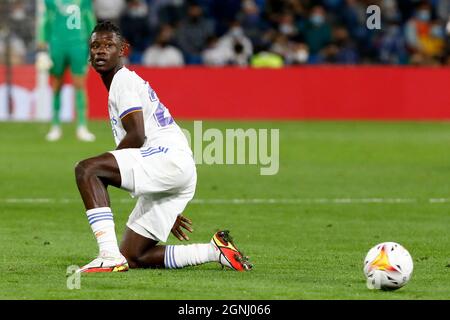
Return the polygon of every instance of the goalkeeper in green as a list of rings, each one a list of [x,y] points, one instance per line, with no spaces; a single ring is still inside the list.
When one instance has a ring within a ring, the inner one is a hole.
[[[62,133],[60,116],[61,102],[61,91],[64,73],[70,66],[75,92],[75,104],[77,116],[77,139],[84,141],[94,141],[95,137],[87,128],[87,111],[86,78],[88,67],[88,41],[96,22],[91,0],[44,0],[38,33],[38,51],[36,62],[38,70],[49,70],[52,77],[53,101],[52,127],[46,137],[47,141],[55,141],[61,139]]]

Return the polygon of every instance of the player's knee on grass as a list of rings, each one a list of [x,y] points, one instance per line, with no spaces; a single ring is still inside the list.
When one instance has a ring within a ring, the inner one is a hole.
[[[132,269],[139,268],[139,264],[137,258],[138,253],[136,252],[137,250],[135,246],[130,246],[128,241],[125,239],[121,244],[119,249],[121,253],[126,259],[130,268]]]
[[[139,245],[128,245],[131,243],[126,243],[122,242],[120,249],[121,254],[125,257],[131,269],[140,268],[164,268],[164,246],[156,246],[151,245],[146,247],[145,249]]]
[[[132,269],[143,268],[143,267],[139,260],[139,257],[134,254],[133,253],[128,251],[122,247],[120,249],[121,253],[126,259],[130,268]]]
[[[128,263],[129,268],[134,269],[140,268],[139,263],[133,258],[126,255],[122,252],[121,252],[124,256],[126,259]]]

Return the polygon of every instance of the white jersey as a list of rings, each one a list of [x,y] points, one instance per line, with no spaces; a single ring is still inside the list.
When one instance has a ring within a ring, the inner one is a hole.
[[[166,147],[184,150],[188,151],[192,153],[186,138],[182,131],[171,116],[169,111],[160,101],[156,93],[150,86],[148,82],[144,80],[134,72],[123,66],[114,76],[110,87],[108,101],[108,106],[113,135],[117,146],[127,134],[121,121],[124,117],[134,112],[143,112],[146,139],[142,147]]]

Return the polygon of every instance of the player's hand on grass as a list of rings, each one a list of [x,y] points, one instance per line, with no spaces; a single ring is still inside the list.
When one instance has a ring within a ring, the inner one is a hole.
[[[188,231],[192,233],[193,229],[191,228],[192,222],[190,219],[182,215],[179,215],[176,220],[171,230],[172,234],[181,241],[185,240],[189,242],[189,237],[185,234],[183,228]]]

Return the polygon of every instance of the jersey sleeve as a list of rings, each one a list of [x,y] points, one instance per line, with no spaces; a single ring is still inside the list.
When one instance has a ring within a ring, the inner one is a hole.
[[[119,78],[116,88],[116,94],[115,94],[118,113],[121,120],[126,116],[134,112],[142,111],[143,104],[140,98],[138,93],[137,86],[133,85],[134,81],[125,77]]]

